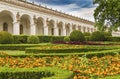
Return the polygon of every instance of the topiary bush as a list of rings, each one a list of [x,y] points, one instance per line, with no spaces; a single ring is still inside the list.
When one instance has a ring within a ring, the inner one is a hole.
[[[5,31],[1,31],[0,34],[0,44],[9,44],[13,43],[14,39],[12,35],[12,34],[9,33]]]
[[[34,35],[30,36],[27,38],[27,43],[36,44],[40,43],[39,42],[39,40],[38,36],[32,36]]]
[[[88,32],[83,33],[84,36],[88,36],[92,35]]]
[[[104,41],[105,40],[105,36],[102,32],[96,31],[95,32],[94,31],[90,37],[90,40],[93,41]]]
[[[70,38],[67,36],[65,37],[64,38],[64,42],[70,42]]]
[[[75,30],[71,32],[70,36],[70,40],[73,42],[81,42],[85,41],[85,38],[81,31],[77,30]]]

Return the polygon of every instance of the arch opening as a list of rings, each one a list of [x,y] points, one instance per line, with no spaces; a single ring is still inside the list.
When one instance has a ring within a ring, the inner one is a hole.
[[[70,34],[70,24],[68,24],[70,23],[66,24],[66,35],[69,36]]]
[[[51,19],[48,23],[48,35],[54,35],[54,21],[52,20]]]
[[[45,34],[44,33],[44,29],[43,22],[43,17],[42,19],[41,17],[37,19],[36,30],[36,34],[41,35]]]
[[[0,30],[2,31],[6,31],[12,34],[13,34],[13,17],[14,19],[12,12],[5,10],[1,12],[0,13]]]
[[[30,35],[30,16],[28,15],[22,15],[20,19],[20,23],[21,27],[20,26],[21,29],[20,30],[21,34],[26,34]]]
[[[62,34],[63,30],[63,24],[64,23],[60,22],[57,24],[58,28],[58,35],[60,36],[64,35]]]

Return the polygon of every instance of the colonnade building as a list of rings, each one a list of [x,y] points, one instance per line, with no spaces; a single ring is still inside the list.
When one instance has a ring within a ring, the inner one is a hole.
[[[80,18],[70,15],[67,14],[62,12],[45,7],[41,6],[42,5],[37,5],[33,3],[21,0],[0,0],[0,31],[7,31],[15,35],[25,34],[30,35],[46,35],[63,36],[67,36],[74,30],[79,30],[84,33],[85,32],[89,32],[91,33],[95,31],[96,30],[94,26],[94,22],[93,22]]]

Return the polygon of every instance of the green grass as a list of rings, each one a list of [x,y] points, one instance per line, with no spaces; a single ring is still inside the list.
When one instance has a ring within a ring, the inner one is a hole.
[[[0,50],[0,52],[3,52],[9,55],[25,55],[25,51],[13,50]]]
[[[115,75],[117,76],[109,76],[102,79],[120,79],[120,75]]]

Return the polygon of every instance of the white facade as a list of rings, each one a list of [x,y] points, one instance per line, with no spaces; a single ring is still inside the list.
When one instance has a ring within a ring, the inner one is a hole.
[[[67,36],[74,30],[79,30],[83,32],[90,32],[90,33],[95,31],[96,29],[94,27],[94,22],[93,22],[76,17],[59,12],[48,8],[36,5],[28,2],[17,0],[0,0],[0,31],[7,31],[15,35],[23,34],[32,35],[46,35],[63,36]]]

